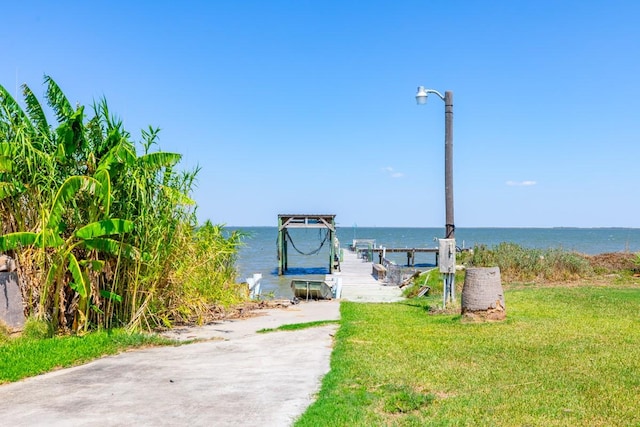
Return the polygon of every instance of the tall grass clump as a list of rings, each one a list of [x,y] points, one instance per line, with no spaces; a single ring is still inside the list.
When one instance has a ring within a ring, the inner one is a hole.
[[[11,333],[11,329],[4,322],[0,320],[0,345],[9,341],[10,339]]]
[[[496,266],[500,268],[502,279],[509,282],[545,280],[546,281],[563,281],[592,276],[595,272],[585,257],[579,254],[558,249],[544,249],[526,248],[513,243],[501,243],[491,248],[481,245],[474,248],[473,253],[468,260],[468,265],[477,267],[488,266]]]
[[[218,305],[227,306],[239,303],[247,297],[246,287],[241,287],[232,280],[236,274],[237,249],[242,243],[243,234],[236,230],[226,235],[223,227],[207,221],[193,233],[183,237],[180,243],[182,256],[176,259],[168,276],[167,289],[158,297],[167,300],[159,306],[164,307],[163,313],[159,313],[164,324],[172,320],[176,322],[201,323],[205,320],[204,316],[211,301],[215,301]]]
[[[16,259],[27,315],[48,321],[54,330],[78,331],[98,327],[148,327],[172,321],[181,310],[195,313],[220,300],[226,303],[238,298],[233,261],[240,238],[236,235],[228,236],[211,224],[199,228],[195,216],[195,205],[190,196],[198,171],[179,170],[180,154],[162,151],[157,148],[159,129],[151,127],[141,132],[142,141],[134,142],[120,120],[111,114],[105,99],[95,102],[88,114],[83,106],[73,107],[53,79],[45,75],[45,97],[48,113],[27,85],[22,85],[23,107],[0,85],[0,250]],[[186,260],[195,253],[199,259]]]

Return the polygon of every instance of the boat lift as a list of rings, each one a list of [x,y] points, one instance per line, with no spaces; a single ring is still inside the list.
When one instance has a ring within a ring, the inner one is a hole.
[[[327,229],[329,245],[329,272],[332,274],[340,269],[336,233],[335,218],[334,214],[323,215],[305,214],[278,214],[278,235],[277,239],[278,261],[278,274],[283,275],[288,269],[288,261],[287,257],[288,251],[287,238],[287,230],[290,228],[314,228]]]

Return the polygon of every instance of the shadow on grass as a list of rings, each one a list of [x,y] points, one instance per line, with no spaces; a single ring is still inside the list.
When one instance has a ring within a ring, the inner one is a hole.
[[[420,299],[416,298],[398,302],[397,304],[413,308],[431,316],[451,316],[450,321],[459,321],[461,318],[460,307],[456,305],[443,309],[441,301],[437,301],[426,299]]]

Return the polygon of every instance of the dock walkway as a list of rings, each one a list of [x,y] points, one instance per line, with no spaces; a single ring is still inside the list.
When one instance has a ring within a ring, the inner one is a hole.
[[[342,284],[341,299],[344,300],[358,302],[394,302],[403,300],[401,289],[398,286],[388,285],[375,279],[372,274],[372,262],[365,261],[357,257],[357,253],[348,249],[344,249],[343,254],[343,259],[340,265],[340,272],[336,272],[332,276],[342,278]]]

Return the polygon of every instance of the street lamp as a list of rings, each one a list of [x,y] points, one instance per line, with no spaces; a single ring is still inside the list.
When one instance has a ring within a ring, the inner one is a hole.
[[[443,273],[443,308],[446,308],[447,301],[455,302],[455,232],[453,202],[453,95],[452,91],[446,91],[444,96],[437,91],[419,86],[416,96],[417,105],[425,105],[429,93],[433,93],[439,96],[445,103],[445,239],[440,239],[439,244],[439,267],[441,273]]]
[[[455,239],[454,209],[453,198],[453,93],[450,91],[446,91],[444,96],[436,90],[426,89],[422,86],[419,86],[416,96],[417,105],[422,105],[426,104],[429,93],[434,93],[445,102],[445,223],[445,239]]]

